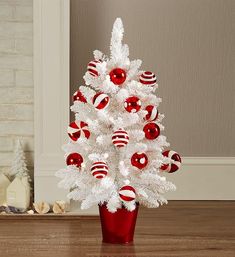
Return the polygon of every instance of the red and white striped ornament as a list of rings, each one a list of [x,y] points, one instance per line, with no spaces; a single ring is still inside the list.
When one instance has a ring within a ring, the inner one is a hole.
[[[100,92],[96,94],[95,95],[93,98],[93,104],[95,108],[101,110],[99,109],[104,109],[108,107],[110,100],[109,96],[107,94]]]
[[[144,71],[146,72],[143,72],[140,76],[139,80],[142,84],[150,86],[154,86],[155,85],[157,80],[155,75],[154,73],[149,71]]]
[[[97,68],[97,64],[101,63],[102,62],[98,60],[94,60],[88,63],[87,69],[90,74],[91,75],[95,77],[99,76],[99,74]]]
[[[129,141],[129,137],[127,132],[125,130],[121,129],[120,129],[116,131],[115,131],[112,136],[112,141],[115,146],[119,148],[122,147],[126,146],[127,145]]]
[[[88,124],[82,121],[75,121],[69,124],[67,131],[69,136],[73,141],[77,141],[79,137],[80,138],[85,137],[88,139],[90,136],[90,131],[88,129]]]
[[[181,159],[180,155],[176,152],[171,150],[167,150],[167,151],[162,152],[163,156],[170,158],[172,161],[172,162],[168,164],[164,164],[161,166],[161,170],[169,173],[172,173],[178,170],[181,166]]]
[[[145,110],[148,112],[145,117],[145,120],[148,121],[155,121],[158,117],[158,111],[157,107],[152,105],[147,105],[149,106],[146,106]]]
[[[91,167],[91,173],[95,178],[100,179],[104,178],[107,175],[108,171],[108,167],[106,163],[102,161],[98,161],[100,162],[94,162],[92,166]]]
[[[128,201],[126,202],[132,201],[136,198],[136,194],[135,190],[132,186],[128,185],[124,185],[126,186],[121,187],[119,191],[119,194],[120,198],[124,201]]]

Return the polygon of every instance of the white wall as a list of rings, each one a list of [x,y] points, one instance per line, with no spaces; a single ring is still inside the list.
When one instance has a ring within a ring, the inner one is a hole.
[[[22,137],[26,154],[27,160],[31,170],[33,165],[33,153],[34,149],[33,130],[33,76],[32,72],[33,64],[33,44],[32,40],[33,34],[33,8],[32,10],[33,0],[1,0],[0,3],[0,172],[8,172],[12,160],[14,144],[17,137]]]

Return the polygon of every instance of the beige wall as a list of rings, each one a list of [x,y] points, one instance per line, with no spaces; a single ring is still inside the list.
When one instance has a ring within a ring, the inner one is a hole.
[[[82,79],[88,61],[92,59],[92,50],[99,49],[108,53],[111,28],[116,17],[122,17],[126,32],[124,40],[129,45],[131,58],[139,58],[143,60],[143,69],[155,71],[159,79],[159,94],[163,99],[160,109],[166,116],[164,123],[166,127],[165,133],[171,143],[171,147],[178,150],[183,156],[235,156],[235,120],[234,116],[235,108],[234,99],[235,95],[234,86],[234,33],[231,28],[234,21],[232,14],[235,7],[235,1],[231,0],[150,0],[146,1],[136,0],[122,0],[116,1],[112,0],[71,0],[71,93],[76,89],[78,84],[83,83]]]
[[[0,172],[8,173],[11,165],[13,154],[15,139],[19,137],[23,139],[28,166],[32,171],[33,161],[33,151],[34,147],[33,132],[33,77],[32,73],[33,49],[33,44],[32,40],[33,34],[33,9],[33,0],[0,0]]]

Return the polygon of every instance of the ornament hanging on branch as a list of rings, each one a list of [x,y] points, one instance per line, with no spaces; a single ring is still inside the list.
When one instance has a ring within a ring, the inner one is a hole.
[[[146,106],[145,110],[148,112],[145,117],[145,120],[148,121],[155,121],[158,117],[158,111],[157,107],[152,105],[147,105],[149,106]]]
[[[74,165],[78,168],[80,168],[83,162],[83,157],[78,153],[72,153],[68,155],[66,159],[66,164],[69,165]]]
[[[149,140],[153,140],[157,138],[160,134],[160,130],[159,126],[155,123],[149,123],[145,125],[143,129],[143,130],[145,134],[145,138]]]
[[[89,139],[90,135],[90,131],[88,129],[88,124],[82,121],[75,121],[71,123],[70,124],[67,130],[69,136],[73,141],[77,141],[80,138],[85,138]]]
[[[148,158],[146,154],[144,153],[134,153],[131,158],[131,162],[132,166],[134,166],[138,168],[138,169],[142,169],[146,167],[148,163]]]
[[[127,132],[123,129],[120,129],[114,132],[112,137],[112,141],[115,146],[119,148],[123,147],[127,145],[129,141],[129,137]]]
[[[97,67],[97,64],[99,64],[102,62],[99,60],[94,60],[90,62],[89,61],[87,68],[88,71],[90,75],[95,76],[93,77],[98,77],[99,75]]]
[[[143,72],[140,76],[140,79],[139,80],[143,85],[152,86],[156,85],[156,77],[154,73],[149,71],[147,71]]]
[[[133,187],[129,185],[124,185],[126,186],[121,187],[119,191],[119,195],[122,200],[128,202],[135,200],[136,196],[136,192],[134,188]]]
[[[96,109],[101,110],[99,109],[104,109],[108,107],[110,99],[108,95],[104,93],[100,92],[96,94],[93,98],[93,104]]]
[[[102,161],[98,161],[100,162],[94,162],[91,168],[91,172],[92,176],[93,176],[98,179],[102,179],[103,178],[107,175],[108,171],[108,167],[106,163]]]
[[[120,68],[116,68],[112,70],[111,70],[110,74],[109,72],[110,80],[116,85],[120,85],[124,83],[126,79],[126,71]]]
[[[130,96],[132,97],[127,98],[124,104],[124,106],[127,112],[134,113],[138,112],[140,110],[141,106],[141,102],[139,98],[135,96]]]
[[[162,152],[163,156],[167,157],[171,159],[171,163],[165,164],[164,163],[161,167],[161,170],[169,173],[172,173],[178,170],[181,166],[181,159],[180,155],[176,152],[171,150],[167,150],[167,151]]]
[[[87,103],[87,101],[83,94],[78,90],[73,94],[73,101],[79,101],[85,103]]]

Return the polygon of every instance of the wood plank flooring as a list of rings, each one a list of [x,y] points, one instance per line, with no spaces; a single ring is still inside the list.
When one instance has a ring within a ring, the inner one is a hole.
[[[103,244],[101,241],[101,231],[98,217],[60,216],[13,216],[7,217],[0,215],[0,257],[76,257],[169,257],[173,256],[186,257],[235,257],[235,201],[171,201],[168,205],[155,209],[150,209],[140,208],[136,229],[135,238],[135,243],[131,245],[119,245]]]

